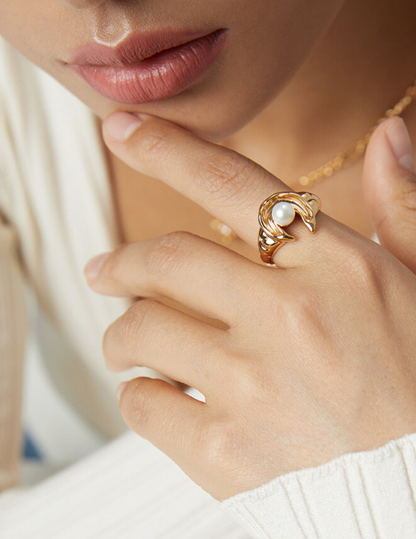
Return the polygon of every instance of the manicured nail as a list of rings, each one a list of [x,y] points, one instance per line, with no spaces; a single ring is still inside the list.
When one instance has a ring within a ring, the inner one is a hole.
[[[104,120],[104,127],[107,134],[113,139],[122,142],[128,139],[132,134],[143,122],[143,118],[126,112],[117,112],[112,114]]]
[[[111,253],[103,253],[92,258],[87,264],[84,269],[84,274],[89,280],[93,280],[97,278],[100,270],[105,260]]]
[[[118,401],[120,401],[121,395],[124,389],[128,383],[129,382],[124,382],[120,383],[117,389],[117,397]]]
[[[409,169],[414,173],[413,154],[412,145],[408,130],[403,119],[399,117],[393,121],[392,120],[386,131],[389,140],[395,155],[399,164]]]

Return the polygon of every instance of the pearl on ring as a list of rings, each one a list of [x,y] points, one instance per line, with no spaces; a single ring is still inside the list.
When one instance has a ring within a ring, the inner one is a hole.
[[[290,224],[294,220],[295,216],[295,211],[293,207],[290,203],[282,201],[275,204],[272,209],[272,217],[276,224],[280,226],[286,226]]]

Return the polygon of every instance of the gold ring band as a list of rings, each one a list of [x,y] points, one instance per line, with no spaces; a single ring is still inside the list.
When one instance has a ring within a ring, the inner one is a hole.
[[[321,207],[321,202],[318,196],[307,192],[279,192],[273,194],[263,201],[260,206],[258,216],[260,227],[258,241],[260,256],[264,263],[271,266],[276,266],[273,262],[273,257],[275,253],[284,243],[296,240],[281,227],[289,225],[294,219],[297,212],[304,223],[311,233],[315,233],[316,227],[316,215],[319,211]]]

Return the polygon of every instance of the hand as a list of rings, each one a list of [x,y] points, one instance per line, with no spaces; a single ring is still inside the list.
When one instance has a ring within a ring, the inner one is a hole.
[[[87,266],[89,284],[96,292],[112,296],[145,297],[135,303],[105,331],[103,349],[108,368],[119,372],[140,364],[198,389],[207,397],[205,403],[196,400],[166,382],[142,377],[127,382],[121,393],[120,410],[128,426],[167,454],[198,484],[218,500],[255,488],[285,473],[324,463],[346,453],[373,449],[416,430],[416,276],[389,251],[319,211],[316,234],[310,234],[298,216],[286,230],[298,239],[280,248],[274,256],[277,268],[255,263],[218,244],[189,233],[176,232],[157,238],[119,246],[103,260],[95,279]],[[241,238],[256,247],[258,231],[257,213],[260,203],[273,192],[290,190],[288,186],[243,156],[199,138],[169,122],[148,116],[124,143],[110,138],[110,126],[129,117],[124,113],[114,113],[103,124],[103,136],[110,149],[132,167],[169,184],[235,230]],[[166,296],[206,315],[224,321],[229,329],[221,330],[167,306],[156,299]]]

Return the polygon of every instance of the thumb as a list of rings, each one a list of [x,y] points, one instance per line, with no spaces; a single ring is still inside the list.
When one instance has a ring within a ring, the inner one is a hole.
[[[409,134],[403,119],[396,116],[381,123],[374,132],[369,142],[365,157],[363,173],[363,193],[367,212],[378,237],[380,244],[416,274],[416,175],[413,167],[412,146]]]

